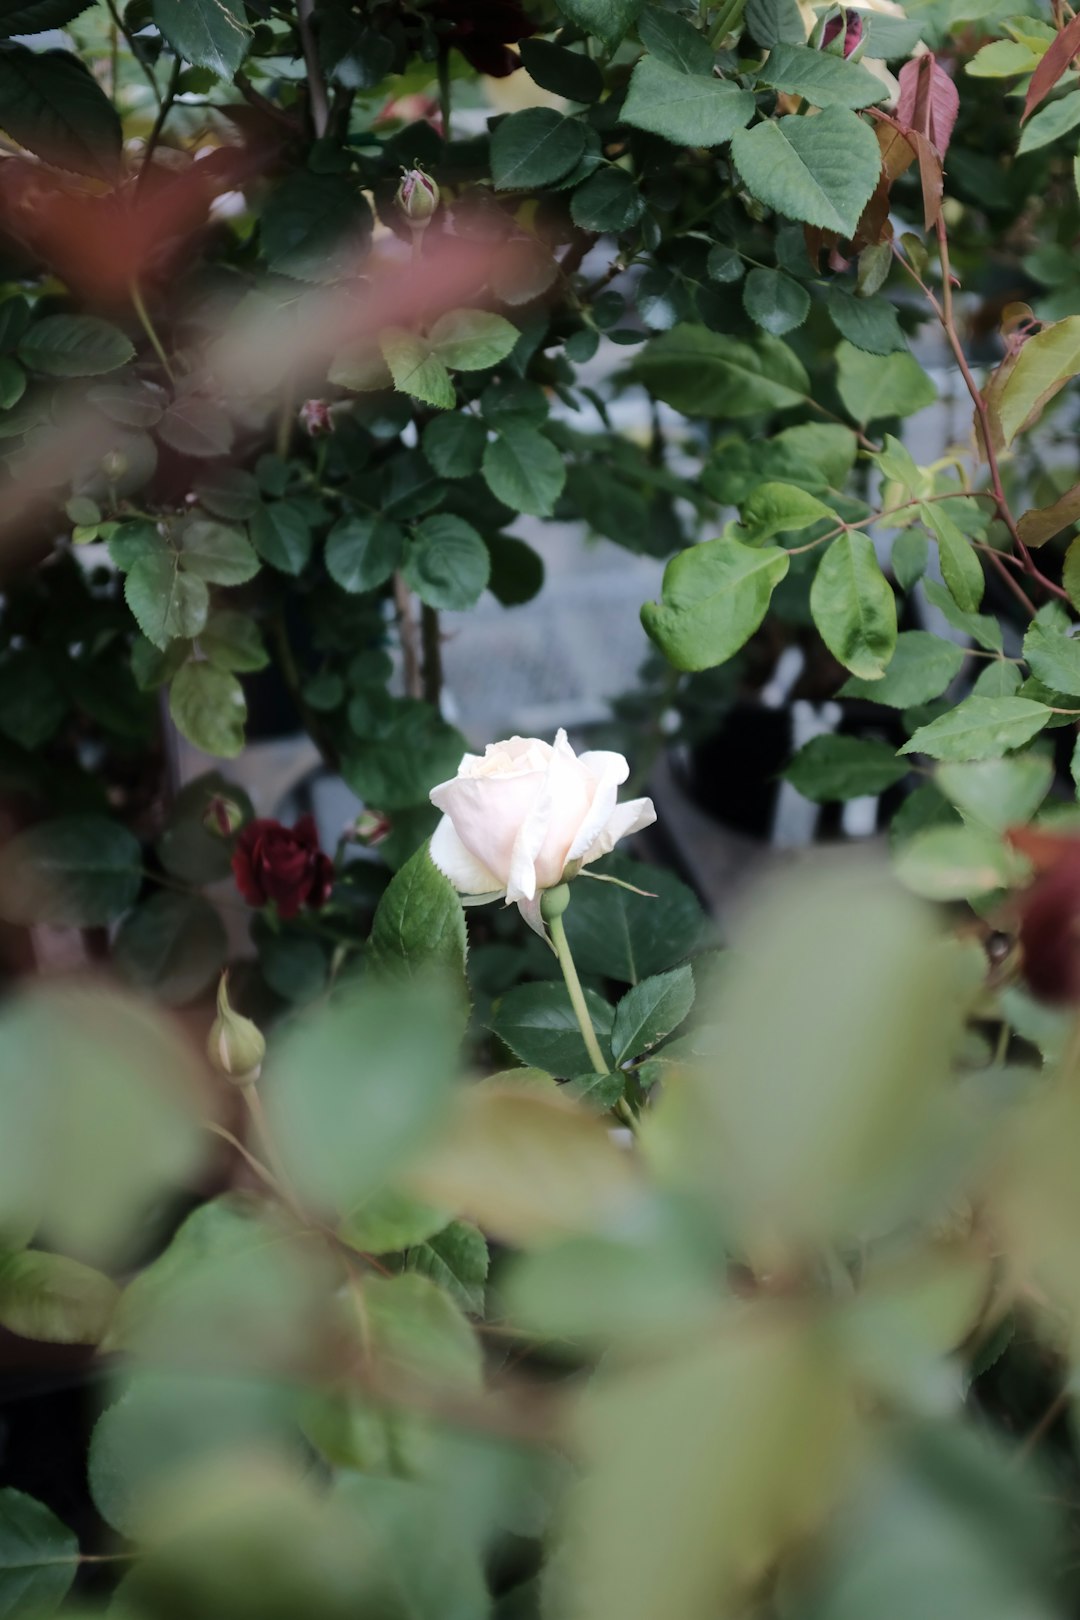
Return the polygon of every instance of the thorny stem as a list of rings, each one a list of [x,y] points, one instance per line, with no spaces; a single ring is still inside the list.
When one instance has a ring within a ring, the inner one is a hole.
[[[314,0],[297,0],[297,21],[307,75],[309,100],[314,133],[319,140],[326,135],[329,120],[329,102],[313,26]]]
[[[402,574],[398,569],[393,576],[393,590],[398,619],[399,633],[402,649],[406,695],[415,698],[423,697],[424,689],[417,638],[417,627],[412,611],[411,594]]]
[[[449,143],[451,136],[451,97],[449,51],[443,48],[438,55],[437,72],[442,135],[444,142]]]
[[[176,377],[143,299],[137,279],[133,278],[129,286],[132,305],[162,367],[171,383],[175,386]]]
[[[1062,600],[1069,601],[1067,593],[1039,570],[1021,537],[1003,487],[988,406],[968,363],[955,324],[951,269],[946,226],[940,214],[936,226],[942,277],[942,296],[940,301],[922,279],[915,268],[894,242],[893,253],[905,271],[917,284],[929,303],[942,328],[975,409],[991,481],[992,495],[1000,518],[1009,533],[1025,572],[1045,589]],[[991,549],[988,554],[999,575],[1030,616],[1035,616],[1036,608],[1017,581],[1009,574],[999,554]]]
[[[551,938],[583,1040],[595,1072],[601,1076],[610,1073],[610,1064],[606,1062],[599,1044],[566,935],[562,915],[546,918]],[[634,1128],[634,1116],[625,1101],[620,1098],[613,1110],[625,1123]]]
[[[309,1218],[302,1207],[279,1155],[255,1083],[241,1086],[241,1093],[270,1166],[282,1200],[302,1226],[309,1224]]]

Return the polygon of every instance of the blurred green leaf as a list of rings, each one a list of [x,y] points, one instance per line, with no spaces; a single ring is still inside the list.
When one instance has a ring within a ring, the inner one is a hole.
[[[57,1610],[70,1590],[78,1568],[79,1546],[76,1536],[42,1503],[17,1489],[0,1489],[0,1613],[12,1620],[33,1616],[37,1620],[45,1620]]]

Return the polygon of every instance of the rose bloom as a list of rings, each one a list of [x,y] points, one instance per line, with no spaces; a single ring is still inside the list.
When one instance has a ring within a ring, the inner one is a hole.
[[[461,894],[515,903],[530,926],[541,934],[540,895],[607,853],[622,839],[656,821],[654,806],[648,797],[617,804],[617,792],[630,770],[624,756],[613,752],[593,751],[577,756],[560,729],[553,746],[534,738],[515,737],[489,745],[482,757],[466,753],[455,778],[432,788],[429,798],[444,814],[431,840],[431,858]]]
[[[291,829],[273,819],[256,819],[249,823],[238,837],[232,860],[232,869],[238,889],[249,905],[261,907],[273,901],[281,918],[288,920],[296,916],[303,905],[316,910],[325,904],[332,890],[335,871],[329,857],[320,851],[315,819],[309,814],[301,817]]]
[[[1041,1001],[1059,1006],[1080,1004],[1080,837],[1029,827],[1008,829],[1008,841],[1032,862],[1036,874],[1033,882],[1018,895],[1017,903],[1023,975],[1032,994]]]

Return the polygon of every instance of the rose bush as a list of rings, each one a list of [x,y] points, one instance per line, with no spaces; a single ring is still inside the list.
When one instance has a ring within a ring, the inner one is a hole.
[[[628,760],[616,753],[592,751],[576,755],[562,729],[553,744],[517,737],[488,745],[483,756],[465,754],[455,778],[431,788],[431,802],[444,813],[430,841],[431,858],[462,895],[492,899],[505,895],[507,904],[515,904],[532,929],[542,933],[540,895],[612,851],[618,841],[644,829],[656,819],[652,800],[643,797],[618,805],[616,793],[629,774]]]

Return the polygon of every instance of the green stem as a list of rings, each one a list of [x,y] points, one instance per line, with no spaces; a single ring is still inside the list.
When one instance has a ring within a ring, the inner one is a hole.
[[[548,926],[578,1024],[591,1061],[596,1073],[604,1075],[610,1073],[610,1064],[604,1059],[588,1009],[567,938],[561,915],[548,918]]]
[[[164,349],[142,297],[137,279],[133,278],[130,284],[130,293],[133,307],[158,359],[171,383],[175,386],[176,378]]]
[[[149,170],[167,118],[172,108],[176,96],[184,63],[180,57],[175,57],[165,95],[159,107],[156,118],[147,142],[138,178],[137,185],[141,186]]]
[[[451,98],[449,53],[447,49],[439,52],[437,67],[438,87],[443,139],[447,144],[450,140]]]

